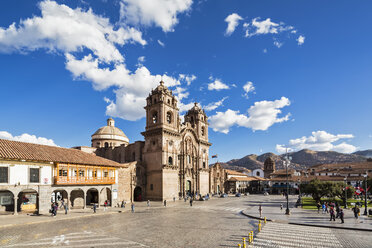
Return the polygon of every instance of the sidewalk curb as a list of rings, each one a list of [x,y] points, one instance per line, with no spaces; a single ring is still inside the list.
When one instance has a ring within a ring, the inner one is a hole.
[[[45,219],[47,220],[29,222],[23,223],[9,224],[0,226],[0,230],[2,229],[19,226],[26,225],[38,224],[51,222],[58,221],[68,220],[80,218],[90,217],[95,216],[99,216],[109,214],[122,213],[119,211],[117,212],[113,212],[99,213],[97,214],[91,213],[87,215],[73,216],[61,219],[55,219],[51,217],[51,219]]]
[[[363,231],[372,232],[372,229],[360,228],[342,227],[334,226],[330,226],[311,224],[299,223],[295,222],[279,221],[271,219],[266,219],[266,221],[274,222],[279,223],[284,223],[293,225],[308,226],[326,228],[339,229],[348,230]],[[263,221],[265,219],[255,216],[254,216],[244,213],[244,211],[241,211],[241,214],[247,217],[254,219],[261,220]]]

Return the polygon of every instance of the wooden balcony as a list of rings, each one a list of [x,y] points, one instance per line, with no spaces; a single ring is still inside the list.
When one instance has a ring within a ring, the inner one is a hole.
[[[105,184],[115,184],[115,177],[89,177],[91,178],[85,177],[77,177],[59,176],[55,176],[54,179],[54,184],[57,185],[86,185]]]

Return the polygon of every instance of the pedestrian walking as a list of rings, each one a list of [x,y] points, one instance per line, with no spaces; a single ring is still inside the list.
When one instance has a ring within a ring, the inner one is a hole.
[[[328,208],[328,203],[325,203],[325,212],[328,213],[329,213]]]
[[[65,215],[67,215],[68,211],[68,205],[66,204],[64,204]]]
[[[107,199],[104,203],[104,211],[108,210],[107,209],[107,205],[108,205]]]
[[[338,204],[336,206],[336,218],[339,218],[340,216],[340,208]]]
[[[133,201],[131,204],[131,211],[133,214],[135,210],[135,206]]]
[[[339,216],[341,220],[341,223],[344,223],[344,213],[342,209],[340,209],[340,213]]]
[[[167,203],[165,199],[163,203],[163,204],[165,208]]]
[[[97,209],[96,203],[93,203],[93,209],[94,213],[96,213],[96,209]]]
[[[283,204],[280,204],[280,209],[282,212],[283,208]]]
[[[329,212],[330,214],[330,221],[333,221],[331,220],[335,221],[335,212],[333,207],[331,207]]]
[[[320,212],[320,208],[321,206],[320,202],[317,202],[317,206],[318,214]]]
[[[354,214],[355,219],[359,219],[358,218],[360,212],[360,209],[356,206],[355,205],[352,209]]]
[[[150,207],[150,200],[147,200],[147,207]]]
[[[177,201],[176,200],[176,197],[173,197],[173,202]]]
[[[124,199],[121,203],[121,208],[125,208],[124,201]]]
[[[259,210],[260,218],[262,217],[262,206],[260,203],[258,210]]]
[[[193,199],[191,198],[190,198],[190,205],[191,207],[193,203]]]
[[[325,209],[326,207],[324,202],[322,205],[322,214],[325,214]]]

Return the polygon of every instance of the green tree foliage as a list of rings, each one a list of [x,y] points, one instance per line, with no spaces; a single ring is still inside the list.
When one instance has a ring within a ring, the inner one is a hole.
[[[350,185],[346,185],[344,182],[339,182],[321,181],[317,179],[310,181],[310,183],[306,184],[300,184],[301,192],[312,195],[312,197],[316,202],[320,202],[321,198],[325,197],[332,198],[338,197],[344,201],[345,201],[345,186],[346,186],[347,194],[347,198],[352,198],[355,192],[355,188]]]

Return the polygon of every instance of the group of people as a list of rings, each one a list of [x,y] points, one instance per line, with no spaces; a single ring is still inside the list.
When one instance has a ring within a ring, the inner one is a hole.
[[[57,214],[58,209],[63,209],[65,210],[65,214],[69,213],[68,212],[68,205],[63,201],[65,200],[61,200],[61,205],[60,207],[57,201],[53,202],[52,202],[50,211],[51,215],[51,216],[55,217]]]
[[[342,224],[343,222],[344,224],[344,214],[343,210],[339,205],[336,201],[336,203],[332,202],[323,202],[323,204],[322,204],[319,202],[317,202],[317,205],[318,213],[320,212],[320,208],[322,208],[322,212],[323,214],[328,213],[330,214],[330,221],[335,221],[336,218],[340,218]]]

